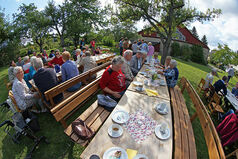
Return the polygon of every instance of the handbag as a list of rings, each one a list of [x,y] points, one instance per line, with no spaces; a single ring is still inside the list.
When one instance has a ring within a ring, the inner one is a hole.
[[[102,106],[103,107],[107,110],[111,112],[115,107],[116,107],[117,103],[115,100],[108,96],[106,96],[102,94],[98,94],[97,96],[98,100],[98,105]]]
[[[86,125],[84,121],[79,118],[77,119],[76,120],[72,122],[72,129],[73,131],[78,137],[79,138],[83,140],[87,140],[91,139],[94,135],[95,133]]]

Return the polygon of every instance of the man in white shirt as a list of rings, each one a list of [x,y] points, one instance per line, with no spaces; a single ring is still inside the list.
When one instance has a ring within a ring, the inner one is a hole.
[[[212,69],[212,71],[206,75],[204,89],[208,89],[209,88],[209,84],[211,84],[212,85],[214,77],[214,75],[218,77],[217,70],[218,69]]]

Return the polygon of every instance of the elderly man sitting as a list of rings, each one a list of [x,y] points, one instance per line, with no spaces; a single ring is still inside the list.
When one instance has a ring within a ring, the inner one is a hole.
[[[49,68],[43,68],[43,64],[42,59],[38,58],[37,58],[33,66],[37,72],[35,74],[33,77],[35,84],[43,95],[48,90],[59,84],[56,74],[54,70],[55,69]],[[63,98],[63,94],[61,93],[53,98],[54,102],[55,103],[59,103]]]
[[[143,53],[142,52],[138,50],[136,54],[137,55],[132,56],[132,58],[130,62],[130,67],[132,72],[135,77],[141,68],[142,66],[142,61]]]
[[[112,63],[105,71],[102,76],[100,82],[100,86],[102,90],[112,98],[117,101],[119,101],[119,100],[124,93],[126,88],[125,79],[125,75],[122,73],[121,69],[124,62],[123,58],[121,56],[117,56],[113,58]]]
[[[177,64],[176,60],[171,60],[169,67],[170,65],[170,70],[169,68],[166,72],[158,71],[158,73],[164,75],[166,78],[166,80],[168,87],[172,88],[175,87],[176,83],[177,85],[177,81],[179,76],[179,72],[177,68]]]
[[[71,56],[69,52],[68,51],[64,51],[62,55],[64,63],[62,66],[61,71],[62,69],[62,81],[64,82],[74,77],[79,75],[79,72],[77,67],[75,63],[76,62],[71,61],[70,58]],[[72,92],[76,91],[77,90],[81,87],[81,82],[78,83],[71,87],[67,89],[67,91]]]
[[[41,112],[45,112],[47,111],[46,108],[44,108],[42,103],[40,99],[39,98],[39,94],[35,92],[34,93],[30,91],[30,90],[27,86],[23,78],[24,77],[24,73],[22,67],[18,66],[14,68],[14,74],[16,78],[15,79],[13,83],[12,92],[13,90],[13,95],[16,101],[17,105],[19,108],[19,109],[24,111],[36,104],[38,104],[41,108]]]
[[[125,75],[126,81],[126,86],[130,86],[129,85],[133,79],[134,77],[131,70],[130,66],[130,62],[132,58],[133,52],[132,50],[126,50],[124,53],[124,61],[125,61],[123,65],[121,71],[122,69],[123,74]]]

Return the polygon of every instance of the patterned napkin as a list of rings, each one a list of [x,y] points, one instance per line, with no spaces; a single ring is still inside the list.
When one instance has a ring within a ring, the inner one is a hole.
[[[146,113],[141,109],[134,113],[130,114],[130,117],[128,121],[124,126],[131,136],[137,143],[141,143],[146,139],[153,133],[155,128],[157,124],[158,123],[154,120]]]

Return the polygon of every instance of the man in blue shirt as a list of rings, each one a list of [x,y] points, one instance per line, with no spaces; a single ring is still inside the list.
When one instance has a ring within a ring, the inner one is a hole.
[[[64,51],[66,52],[63,52],[62,57],[64,62],[66,62],[62,65],[61,69],[62,75],[62,80],[63,82],[68,80],[78,75],[79,75],[79,73],[78,69],[74,61],[69,60],[70,58],[70,53],[68,51]],[[81,86],[81,82],[80,82],[75,85],[67,89],[67,91],[72,92],[78,90]]]
[[[233,93],[236,97],[237,99],[238,97],[238,81],[236,84],[236,87],[232,88],[232,95]]]
[[[149,51],[147,41],[146,43],[143,39],[142,41],[142,45],[141,43],[140,49],[142,52],[146,52],[147,55],[148,52]]]
[[[222,80],[220,80],[216,81],[214,85],[213,85],[215,89],[215,90],[217,93],[222,90],[223,90],[223,94],[226,95],[227,95],[227,88],[226,83],[227,85],[228,77],[227,76],[223,76]]]

